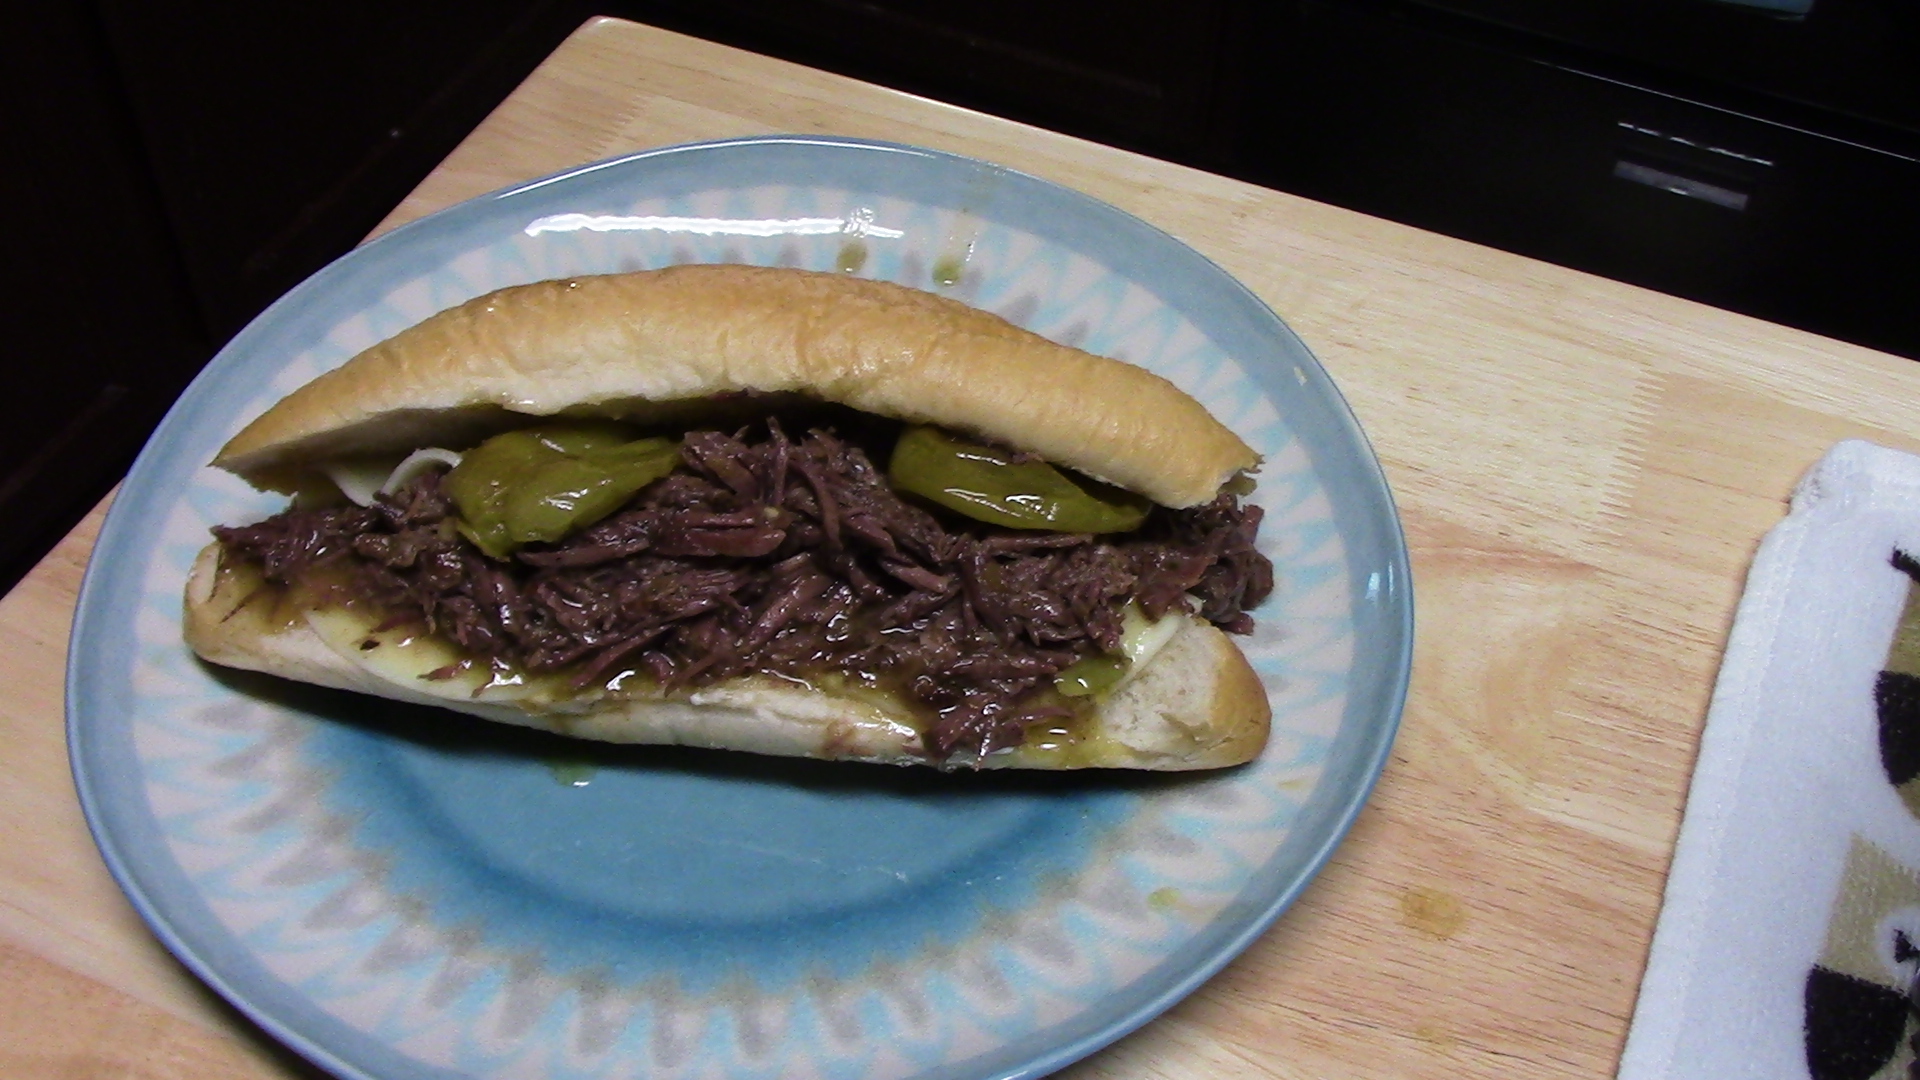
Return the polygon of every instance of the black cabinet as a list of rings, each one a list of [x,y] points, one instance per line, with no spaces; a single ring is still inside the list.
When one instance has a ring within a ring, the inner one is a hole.
[[[3,351],[0,355],[0,561],[2,590],[101,495],[138,448],[147,432],[215,346],[213,337],[195,314],[194,295],[181,266],[109,55],[91,11],[78,4],[49,4],[15,25],[0,41],[0,80],[6,165],[0,168],[0,192],[6,218]]]
[[[6,162],[0,180],[9,226],[4,246],[6,345],[0,363],[0,591],[4,591],[116,481],[179,391],[232,333],[279,294],[356,243],[585,15],[556,3],[473,0],[464,4],[138,4],[115,0],[57,0],[23,9],[0,41],[0,101]]]
[[[1719,101],[1781,121],[1835,134],[1857,121],[1864,136],[1869,125],[1920,131],[1920,5],[1907,0],[1779,0],[1785,6],[1804,10],[1795,18],[1749,4],[1706,0],[1411,0],[1412,5],[1459,16],[1461,23],[1506,30],[1519,50],[1559,62],[1608,65],[1636,84],[1668,84],[1687,96]]]
[[[461,4],[376,2],[158,5],[131,0],[97,0],[101,25],[162,206],[204,321],[216,337],[227,338],[263,307],[375,226],[426,172],[579,21],[553,0],[472,0]]]
[[[1835,114],[1820,128],[1812,127],[1804,103],[1764,102],[1745,89],[1579,51],[1401,4],[1338,0],[1302,0],[1276,18],[1274,61],[1249,83],[1248,170],[1268,184],[1365,211],[1906,355],[1920,356],[1913,287],[1920,273],[1920,139],[1894,124]],[[1896,114],[1907,103],[1889,100],[1881,111]]]
[[[1243,0],[979,0],[964,4],[914,0],[629,0],[607,10],[637,20],[1044,126],[1178,160],[1219,164],[1231,149],[1241,74],[1235,40],[1256,8]]]

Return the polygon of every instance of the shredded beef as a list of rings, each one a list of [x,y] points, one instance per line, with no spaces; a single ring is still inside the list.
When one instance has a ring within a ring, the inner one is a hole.
[[[736,434],[700,430],[684,437],[681,466],[612,516],[558,543],[521,550],[512,561],[489,559],[458,534],[439,473],[425,473],[404,491],[366,507],[290,510],[254,525],[214,529],[228,556],[256,562],[275,583],[296,582],[316,567],[333,567],[326,578],[400,622],[419,622],[480,658],[508,661],[535,672],[568,672],[582,688],[634,669],[674,690],[760,670],[802,678],[826,670],[859,673],[901,690],[929,713],[928,750],[939,758],[1018,745],[1029,723],[1062,713],[1057,700],[1033,695],[1076,659],[1120,647],[1122,607],[1132,599],[1155,619],[1196,597],[1199,614],[1233,633],[1252,631],[1251,609],[1273,589],[1272,566],[1253,546],[1262,511],[1226,494],[1196,509],[1155,509],[1141,531],[1121,536],[1034,534],[945,519],[897,496],[860,447],[824,429],[793,440],[771,422]]]

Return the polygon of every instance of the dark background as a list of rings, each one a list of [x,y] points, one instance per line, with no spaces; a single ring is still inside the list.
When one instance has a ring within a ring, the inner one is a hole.
[[[1920,0],[1820,0],[1801,18],[1709,0],[980,0],[654,0],[586,5],[568,0],[149,5],[128,0],[48,0],[0,39],[5,126],[6,395],[0,407],[0,584],[5,590],[115,482],[173,398],[219,346],[269,301],[359,240],[570,31],[594,13],[633,18],[1052,128],[1919,358]]]

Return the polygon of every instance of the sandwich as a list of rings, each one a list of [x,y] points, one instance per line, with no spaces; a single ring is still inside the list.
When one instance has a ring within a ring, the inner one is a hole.
[[[1264,687],[1234,642],[1274,587],[1271,562],[1255,548],[1261,509],[1244,501],[1260,458],[1194,399],[1147,370],[1055,343],[960,302],[888,283],[823,273],[736,265],[690,265],[508,287],[430,317],[294,391],[233,436],[212,462],[263,489],[292,495],[288,509],[257,523],[217,527],[186,582],[184,637],[204,661],[585,738],[935,767],[1207,769],[1245,763],[1264,746],[1271,715]]]

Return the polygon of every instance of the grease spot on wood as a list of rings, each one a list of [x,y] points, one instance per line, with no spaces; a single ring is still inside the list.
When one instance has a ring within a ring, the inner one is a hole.
[[[1463,927],[1467,920],[1465,908],[1459,898],[1442,890],[1422,886],[1407,889],[1400,899],[1401,921],[1406,925],[1436,940],[1449,940]]]
[[[1457,1040],[1433,1022],[1422,1022],[1414,1028],[1414,1035],[1420,1040],[1428,1044],[1434,1049],[1443,1053],[1452,1051],[1457,1046]]]

